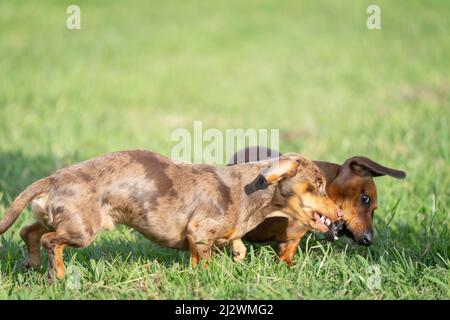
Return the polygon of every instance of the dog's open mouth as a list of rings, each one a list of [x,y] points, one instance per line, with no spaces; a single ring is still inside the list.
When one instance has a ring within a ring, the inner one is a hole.
[[[329,231],[325,232],[325,236],[329,241],[338,240],[341,235],[343,234],[343,230],[345,229],[345,223],[343,220],[339,220],[335,222],[328,225],[328,230]]]
[[[315,211],[314,210],[313,218],[314,222],[318,229],[323,230],[323,232],[326,232],[326,230],[329,230],[330,226],[333,224],[330,219],[323,215]]]

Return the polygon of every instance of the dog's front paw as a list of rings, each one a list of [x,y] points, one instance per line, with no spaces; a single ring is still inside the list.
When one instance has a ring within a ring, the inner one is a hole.
[[[281,257],[280,260],[285,263],[286,263],[287,266],[290,267],[294,264],[293,263],[292,258],[288,257]]]
[[[247,250],[244,244],[241,239],[237,239],[232,242],[232,253],[234,262],[242,261],[244,260],[247,253]]]
[[[234,262],[239,262],[244,260],[245,258],[245,252],[239,251],[233,251],[233,258]]]

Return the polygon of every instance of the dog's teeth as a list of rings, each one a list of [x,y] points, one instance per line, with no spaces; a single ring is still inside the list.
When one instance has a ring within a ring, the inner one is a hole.
[[[325,220],[325,217],[323,216],[321,216],[319,220],[322,222],[326,221]]]
[[[326,218],[326,224],[329,225],[330,225],[331,221],[330,219]]]

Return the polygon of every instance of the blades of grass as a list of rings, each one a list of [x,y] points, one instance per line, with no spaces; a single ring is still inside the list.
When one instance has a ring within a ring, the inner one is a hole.
[[[392,213],[391,217],[388,220],[385,224],[385,227],[388,228],[393,219],[397,213],[397,211],[398,207],[401,202],[401,198],[398,198],[390,210]]]

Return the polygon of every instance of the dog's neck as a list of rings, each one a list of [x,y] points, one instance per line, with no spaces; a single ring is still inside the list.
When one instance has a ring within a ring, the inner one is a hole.
[[[249,197],[247,204],[248,206],[248,214],[253,215],[256,211],[260,211],[262,215],[266,215],[274,210],[279,210],[283,208],[284,204],[280,195],[279,194],[279,190],[277,186],[270,186],[266,189],[257,191]]]
[[[282,197],[279,193],[279,187],[275,185],[270,185],[264,189],[258,190],[251,194],[246,194],[244,189],[246,185],[253,181],[260,173],[262,169],[270,163],[270,160],[251,163],[247,163],[221,168],[218,172],[221,178],[229,187],[233,192],[232,196],[234,204],[230,209],[238,213],[238,219],[237,223],[240,227],[242,235],[251,230],[259,224],[272,212],[280,209],[284,205]]]
[[[289,216],[281,212],[288,211],[283,209],[286,207],[286,199],[280,195],[279,186],[270,186],[266,189],[257,191],[250,196],[243,194],[248,198],[246,202],[246,206],[241,213],[241,223],[244,227],[243,232],[244,234],[250,231],[265,220],[267,217],[275,212],[282,214],[286,217]]]
[[[251,200],[249,209],[245,209],[244,208],[245,212],[241,219],[243,221],[239,224],[242,228],[242,235],[243,235],[252,230],[266,219],[267,215],[268,215],[275,210],[272,207],[272,202],[264,199],[257,199],[261,197],[257,195]]]

